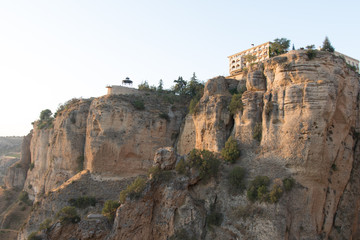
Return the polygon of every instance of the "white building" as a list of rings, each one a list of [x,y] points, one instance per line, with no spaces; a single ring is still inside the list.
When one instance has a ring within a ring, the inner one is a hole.
[[[356,68],[358,73],[360,73],[359,68],[359,60],[355,59],[344,54],[340,53],[336,51],[333,53],[337,56],[343,57],[345,59],[346,63],[350,65],[355,67]]]

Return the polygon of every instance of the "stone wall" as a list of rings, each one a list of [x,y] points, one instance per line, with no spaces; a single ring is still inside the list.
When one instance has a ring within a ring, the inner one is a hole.
[[[113,85],[111,86],[107,86],[108,90],[107,96],[108,95],[113,95],[117,94],[126,95],[140,95],[144,93],[138,90],[138,89],[121,86]]]

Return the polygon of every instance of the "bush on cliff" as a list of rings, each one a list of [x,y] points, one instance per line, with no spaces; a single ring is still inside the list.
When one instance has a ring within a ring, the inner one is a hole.
[[[258,123],[256,123],[253,129],[253,139],[258,140],[256,141],[261,142],[262,136],[262,123],[260,122]]]
[[[251,202],[255,202],[257,200],[262,201],[266,201],[268,191],[267,188],[270,182],[270,179],[266,176],[257,176],[252,182],[251,180],[249,187],[247,191],[247,197]]]
[[[76,211],[75,207],[71,206],[67,206],[63,208],[56,214],[57,219],[59,219],[61,223],[76,223],[80,221],[80,218]]]
[[[240,93],[236,94],[233,94],[229,105],[229,110],[232,115],[234,115],[240,111],[244,110],[243,109],[242,94]]]
[[[225,147],[222,149],[221,154],[224,160],[231,163],[235,163],[236,159],[240,156],[240,151],[239,151],[237,142],[231,135],[225,144]]]
[[[215,156],[213,153],[207,150],[200,150],[194,149],[189,153],[188,158],[188,162],[189,166],[199,170],[199,175],[200,179],[204,179],[204,180],[208,179],[212,177],[216,177],[219,169],[220,163],[220,162]]]
[[[135,100],[131,102],[135,109],[140,110],[144,110],[145,108],[145,107],[144,103],[142,99],[135,99]]]
[[[187,171],[187,165],[184,159],[182,159],[184,158],[180,159],[178,163],[176,165],[175,169],[178,174],[185,174]]]
[[[291,177],[283,179],[283,185],[286,192],[291,191],[291,190],[295,184],[295,180]]]
[[[277,203],[281,197],[283,193],[283,190],[281,186],[275,184],[269,194],[269,202],[272,203]]]
[[[118,201],[111,200],[107,200],[104,205],[103,209],[102,210],[102,214],[108,218],[111,223],[114,220],[117,208],[121,205],[120,204]]]
[[[73,198],[68,201],[71,206],[82,209],[86,208],[90,206],[95,206],[97,201],[96,200],[94,197],[85,196],[81,196],[83,197]]]
[[[131,199],[135,199],[140,197],[141,195],[141,194],[145,188],[146,184],[146,180],[145,179],[141,177],[137,177],[134,181],[134,182],[129,185],[128,185],[126,189],[120,192],[120,203],[125,203],[127,197],[129,197]]]
[[[244,178],[246,174],[246,170],[244,168],[240,167],[234,167],[230,172],[228,176],[229,187],[230,191],[235,193],[238,192],[243,191],[241,190],[245,189]]]
[[[46,129],[51,128],[53,127],[53,123],[54,117],[53,119],[51,110],[47,109],[46,109],[42,111],[41,111],[39,119],[37,122],[37,127],[40,129]]]
[[[212,229],[212,227],[213,225],[218,226],[220,226],[222,222],[223,218],[223,214],[216,209],[216,207],[215,203],[214,203],[210,205],[210,210],[207,216],[206,217],[206,223],[208,227],[208,228]]]

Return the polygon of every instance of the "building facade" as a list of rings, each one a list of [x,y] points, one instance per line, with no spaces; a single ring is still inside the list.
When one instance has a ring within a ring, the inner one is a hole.
[[[270,46],[270,42],[267,42],[262,44],[243,51],[232,55],[228,57],[229,59],[229,71],[230,75],[235,75],[239,73],[244,67],[248,66],[251,62],[255,63],[260,62],[266,59],[270,58],[269,52]],[[254,60],[250,62],[246,60],[247,56],[253,56]]]
[[[359,66],[359,60],[355,59],[344,54],[340,53],[336,51],[333,53],[337,56],[341,56],[339,57],[345,58],[343,59],[347,62],[346,63],[356,68],[358,73],[360,73]]]

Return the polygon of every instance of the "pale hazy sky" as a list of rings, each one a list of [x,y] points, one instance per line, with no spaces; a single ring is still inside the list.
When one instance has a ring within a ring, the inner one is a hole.
[[[283,37],[290,39],[296,48],[312,44],[319,46],[327,35],[336,50],[358,59],[360,55],[359,41],[360,37],[359,24],[360,1],[356,0],[277,1],[205,0],[134,0],[130,1],[90,0],[31,0],[0,0],[0,107],[1,111],[0,124],[0,136],[19,135],[26,135],[32,127],[31,122],[37,119],[41,110],[48,108],[55,112],[59,104],[75,97],[97,97],[106,94],[106,85],[120,84],[122,79],[128,76],[134,81],[134,87],[146,79],[151,84],[157,85],[160,78],[164,80],[165,87],[170,87],[179,75],[188,80],[195,71],[199,79],[206,80],[215,76],[228,74],[228,63],[227,56],[248,48],[251,43],[257,44]]]

